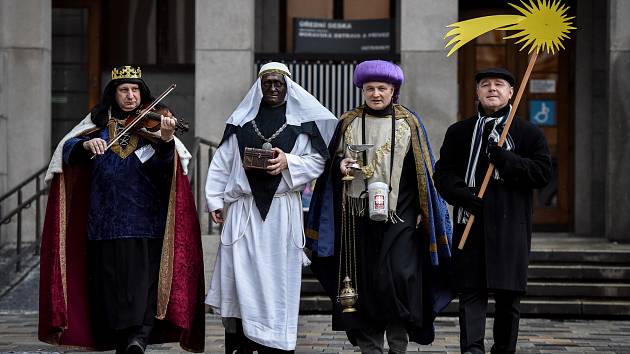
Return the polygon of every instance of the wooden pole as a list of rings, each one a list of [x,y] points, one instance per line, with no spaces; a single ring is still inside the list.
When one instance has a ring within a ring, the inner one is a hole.
[[[525,88],[526,87],[534,65],[538,56],[538,52],[535,50],[529,60],[528,66],[522,80],[516,96],[514,102],[513,106],[499,140],[498,144],[499,148],[503,145],[516,112]],[[490,162],[478,195],[479,198],[483,198],[491,177],[494,170],[494,165]],[[471,214],[468,220],[461,239],[459,243],[458,248],[462,250],[470,232],[473,223],[475,219],[475,215]]]

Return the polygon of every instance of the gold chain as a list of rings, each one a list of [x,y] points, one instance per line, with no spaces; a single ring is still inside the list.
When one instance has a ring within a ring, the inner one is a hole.
[[[341,235],[340,250],[339,250],[338,285],[337,294],[341,290],[342,276],[343,253],[344,249],[345,237],[346,232],[345,232],[347,220],[346,211],[347,204],[346,200],[346,196],[347,182],[343,182],[342,208],[342,216]]]
[[[350,182],[348,181],[343,181],[342,214],[341,237],[339,255],[338,290],[337,288],[338,293],[342,286],[343,279],[342,276],[342,270],[345,262],[345,269],[346,275],[350,277],[355,289],[358,289],[356,243],[356,239],[355,216],[347,210],[350,197],[347,193],[347,189]]]
[[[358,280],[356,272],[357,272],[357,267],[356,246],[356,231],[355,227],[356,223],[355,217],[356,216],[351,213],[352,237],[352,250],[354,269],[353,267],[354,275],[353,283],[354,285],[355,290],[358,294]],[[350,276],[352,277],[352,273]]]
[[[372,177],[376,171],[382,160],[386,154],[391,152],[391,137],[386,140],[386,141],[382,146],[378,147],[375,151],[375,158],[367,164],[362,167],[361,169],[363,173],[364,179],[368,179]],[[403,124],[399,124],[398,129],[397,127],[395,135],[396,139],[394,143],[399,144],[403,134],[402,133],[408,129],[408,125],[403,122]],[[350,129],[347,129],[344,135],[347,144],[352,145],[353,141]]]

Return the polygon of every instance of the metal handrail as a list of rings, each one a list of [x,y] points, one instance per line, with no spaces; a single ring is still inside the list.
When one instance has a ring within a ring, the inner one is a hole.
[[[35,242],[33,246],[35,255],[39,255],[39,245],[41,230],[41,198],[48,193],[49,187],[44,183],[42,188],[42,182],[48,166],[44,166],[36,172],[14,187],[0,197],[0,203],[14,196],[17,197],[16,206],[6,214],[0,216],[0,226],[10,223],[13,217],[17,217],[16,226],[16,272],[21,271],[22,243],[22,230],[23,226],[22,217],[23,210],[30,208],[34,201],[36,208],[35,223],[36,227],[35,238]],[[24,195],[23,188],[34,182],[35,186],[35,192],[24,200]]]
[[[217,143],[201,137],[195,137],[191,153],[193,157],[193,163],[189,165],[189,169],[188,173],[191,187],[193,191],[199,219],[201,222],[205,208],[205,194],[203,193],[202,175],[203,171],[201,163],[202,153],[202,146],[207,146],[208,158],[206,167],[210,165],[214,152],[220,145]],[[208,225],[208,233],[212,233],[213,226],[209,220]]]
[[[48,165],[47,165],[36,172],[27,178],[22,182],[8,191],[0,197],[0,202],[1,202],[8,198],[13,194],[14,194],[20,189],[42,174],[47,171],[48,167]]]
[[[33,201],[34,201],[39,197],[43,195],[48,193],[48,188],[45,188],[36,193],[25,201],[21,203],[15,208],[3,216],[0,216],[0,224],[8,224],[14,215],[18,214],[21,210],[29,208]]]

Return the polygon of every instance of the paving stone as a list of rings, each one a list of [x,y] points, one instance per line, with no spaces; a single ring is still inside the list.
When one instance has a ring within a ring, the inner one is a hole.
[[[618,320],[557,320],[529,318],[521,320],[518,348],[518,354],[568,353],[626,354],[630,353],[630,321]],[[37,313],[0,313],[0,353],[91,353],[68,348],[51,346],[37,341]],[[329,315],[302,315],[300,319],[296,353],[304,354],[315,353],[359,353],[358,348],[352,346],[347,340],[344,333],[332,331]],[[421,346],[413,343],[408,346],[408,352],[459,354],[457,317],[439,317],[436,322],[436,339],[432,345]],[[224,353],[224,333],[219,317],[208,314],[206,326],[206,353]],[[169,353],[186,353],[175,343],[148,346],[147,352],[156,354]],[[492,344],[492,321],[489,320],[486,327],[486,347],[488,351]],[[113,351],[99,353],[112,354]]]

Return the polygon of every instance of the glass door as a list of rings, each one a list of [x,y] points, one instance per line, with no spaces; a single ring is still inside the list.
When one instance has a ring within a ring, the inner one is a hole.
[[[100,20],[100,1],[82,1],[54,0],[53,4],[52,17],[52,100],[52,133],[51,142],[53,150],[63,135],[85,117],[89,109],[99,102],[100,92],[99,70],[100,66],[99,42]]]

